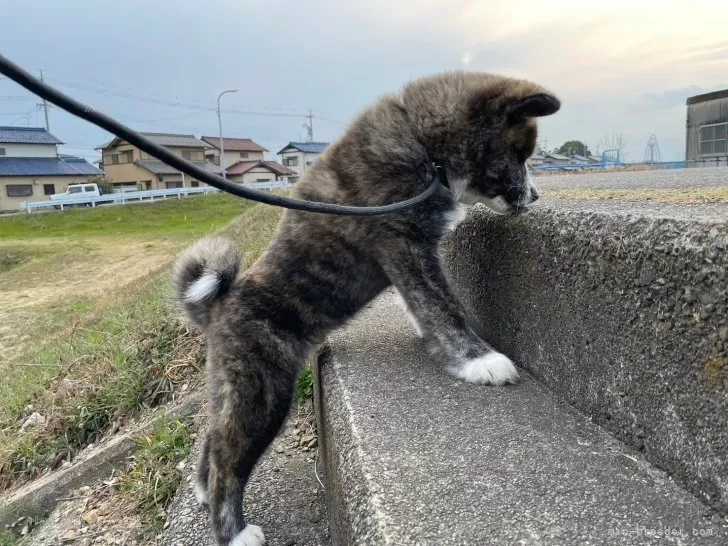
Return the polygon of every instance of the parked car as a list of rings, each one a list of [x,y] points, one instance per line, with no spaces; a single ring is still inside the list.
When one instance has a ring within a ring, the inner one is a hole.
[[[63,201],[73,201],[73,205],[91,205],[91,198],[99,197],[102,195],[102,191],[96,183],[87,183],[85,184],[73,184],[69,185],[65,192],[50,195],[50,200],[62,202]],[[79,201],[77,200],[89,198],[89,202]],[[55,208],[61,208],[59,206]]]

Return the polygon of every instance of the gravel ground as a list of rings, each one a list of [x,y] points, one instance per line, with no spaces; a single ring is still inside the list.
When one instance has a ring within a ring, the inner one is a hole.
[[[309,406],[293,416],[288,425],[261,460],[246,491],[245,510],[247,521],[263,528],[268,546],[331,546],[324,491],[317,478],[314,466],[317,449],[313,412]],[[159,542],[162,546],[212,546],[207,510],[200,507],[195,500],[191,480],[181,488],[169,509],[168,525]],[[189,477],[192,477],[200,444],[198,441],[193,449],[191,463],[187,465]],[[319,476],[322,469],[319,462]]]
[[[572,175],[542,176],[535,177],[534,181],[539,189],[569,189],[580,188],[603,189],[664,188],[721,187],[728,187],[728,167],[711,167],[705,168],[618,172],[606,172]]]

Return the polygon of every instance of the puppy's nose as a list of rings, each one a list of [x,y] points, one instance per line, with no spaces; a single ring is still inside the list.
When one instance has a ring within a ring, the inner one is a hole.
[[[520,202],[522,197],[522,193],[519,188],[515,187],[510,187],[507,191],[505,195],[505,199],[508,204],[512,205],[516,205]]]

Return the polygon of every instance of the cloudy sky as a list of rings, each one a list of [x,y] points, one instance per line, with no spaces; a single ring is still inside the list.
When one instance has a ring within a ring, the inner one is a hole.
[[[583,139],[593,151],[622,133],[628,160],[641,160],[650,134],[657,134],[664,160],[684,159],[685,97],[728,87],[728,11],[723,0],[704,0],[694,9],[682,0],[611,0],[599,3],[582,0],[511,0],[507,2],[484,0],[372,0],[362,1],[308,0],[304,2],[225,0],[129,0],[113,4],[79,0],[0,0],[0,52],[32,72],[43,68],[48,82],[139,130],[217,135],[216,95],[224,89],[239,89],[238,93],[223,97],[225,135],[254,138],[274,153],[290,140],[305,139],[304,114],[313,110],[315,140],[334,140],[354,115],[384,93],[394,91],[411,78],[452,69],[487,71],[527,78],[547,86],[563,99],[562,111],[542,123],[541,138],[550,149],[569,139]],[[93,149],[109,138],[106,133],[53,108],[50,114],[52,132],[68,144],[64,151],[96,159]],[[0,125],[41,125],[43,119],[32,96],[8,80],[0,80]]]

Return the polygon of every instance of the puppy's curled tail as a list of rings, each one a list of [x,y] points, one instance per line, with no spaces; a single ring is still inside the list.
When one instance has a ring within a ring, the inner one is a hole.
[[[207,327],[211,319],[211,311],[214,304],[226,295],[238,274],[242,257],[239,248],[229,240],[218,237],[205,237],[184,251],[176,263],[173,273],[176,295],[192,325],[203,330]]]

